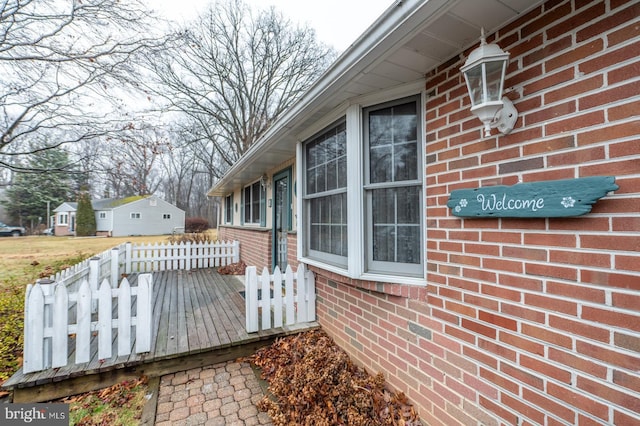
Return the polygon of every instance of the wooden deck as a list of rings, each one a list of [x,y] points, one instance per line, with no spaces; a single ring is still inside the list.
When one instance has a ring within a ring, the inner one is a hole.
[[[218,274],[213,268],[187,271],[169,271],[153,273],[153,320],[150,352],[102,360],[98,360],[97,345],[92,344],[92,357],[89,363],[75,364],[75,352],[70,347],[69,364],[65,367],[26,374],[20,370],[2,386],[12,390],[14,402],[39,402],[102,388],[126,379],[145,375],[153,377],[234,359],[252,354],[257,348],[270,344],[276,337],[318,327],[318,323],[312,323],[275,329],[248,334],[245,330],[245,303],[240,291],[244,290],[243,277]],[[114,354],[116,354],[116,340],[114,335]],[[136,276],[131,276],[130,281],[134,284]]]

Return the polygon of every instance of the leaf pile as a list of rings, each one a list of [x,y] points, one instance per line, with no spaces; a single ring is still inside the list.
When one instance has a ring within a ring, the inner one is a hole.
[[[261,368],[263,378],[269,382],[269,394],[260,401],[258,408],[268,413],[275,425],[288,425],[292,424],[322,426],[327,425],[376,425],[421,426],[420,420],[404,394],[400,393],[392,394],[384,388],[385,381],[381,372],[372,377],[364,370],[354,365],[346,353],[328,336],[321,329],[279,339],[270,346],[258,351],[247,360]]]
[[[222,275],[245,275],[246,265],[243,261],[239,261],[241,262],[234,263],[224,266],[218,268],[218,273]]]

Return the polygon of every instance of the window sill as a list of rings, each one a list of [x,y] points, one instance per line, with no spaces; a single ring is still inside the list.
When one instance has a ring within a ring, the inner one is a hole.
[[[248,230],[260,232],[269,232],[273,230],[271,228],[263,227],[258,226],[260,225],[254,224],[236,225],[222,224],[217,225],[221,228],[227,228],[243,230]]]
[[[311,259],[301,258],[299,262],[306,264],[311,271],[322,275],[333,281],[336,281],[353,287],[394,296],[416,298],[427,297],[421,293],[426,291],[427,282],[424,278],[366,273],[356,276],[351,276],[347,270]]]

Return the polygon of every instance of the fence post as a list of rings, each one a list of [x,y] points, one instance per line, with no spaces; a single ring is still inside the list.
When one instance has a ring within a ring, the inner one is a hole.
[[[299,264],[296,274],[297,306],[297,317],[296,322],[298,323],[307,321],[308,314],[307,309],[307,293],[305,278],[305,271],[304,264]]]
[[[125,272],[127,275],[131,274],[132,253],[132,243],[130,242],[126,242],[125,245]]]
[[[65,284],[59,283],[55,285],[54,293],[53,312],[52,328],[53,326],[52,341],[52,367],[55,368],[66,366],[68,359],[68,309],[69,299],[67,290]]]
[[[89,271],[88,280],[89,284],[92,294],[97,294],[98,284],[99,280],[100,264],[100,257],[91,257],[89,264]],[[97,300],[93,299],[91,305],[91,312],[96,314],[98,306]]]
[[[258,331],[258,320],[257,297],[257,287],[256,266],[248,266],[245,271],[245,301],[246,323],[246,331],[250,333]]]
[[[98,323],[98,359],[106,359],[111,358],[112,352],[112,289],[107,280],[104,280],[100,286],[98,294],[99,300]]]
[[[76,350],[76,363],[88,362],[90,358],[91,318],[91,290],[87,280],[83,280],[79,288],[77,298]]]
[[[270,276],[269,272],[266,267],[264,267],[260,278],[261,286],[261,297],[262,317],[261,326],[263,330],[272,328],[271,325],[271,309],[270,280]]]
[[[279,267],[276,265],[273,275],[273,307],[274,311],[273,326],[277,328],[278,327],[282,327],[283,323],[282,288],[282,274]]]
[[[117,246],[111,250],[111,273],[110,280],[112,288],[117,288],[118,284],[119,272],[119,250]]]
[[[240,241],[237,240],[233,241],[233,249],[232,256],[233,254],[233,259],[232,263],[238,263],[240,260],[240,253],[239,242]]]
[[[39,284],[33,285],[29,284],[27,287],[25,301],[25,319],[23,372],[27,373],[42,370],[43,368],[43,351],[44,329],[44,317],[43,313],[44,299],[44,295]]]
[[[152,297],[153,291],[152,278],[152,274],[142,274],[138,277],[137,300],[136,327],[136,353],[150,352],[151,336],[152,310]]]
[[[131,353],[131,288],[128,280],[125,276],[121,282],[118,291],[118,323],[118,356],[127,355]]]
[[[295,316],[294,281],[294,274],[291,265],[287,265],[285,273],[285,298],[286,320],[286,325],[290,325],[295,324],[296,320]]]
[[[45,329],[52,327],[53,319],[52,304],[47,302],[47,298],[50,301],[53,296],[53,287],[54,281],[50,279],[45,278],[37,281],[41,286],[44,297],[43,315],[44,325],[43,323]],[[43,347],[43,369],[51,368],[52,363],[52,340],[51,336],[44,336]]]
[[[307,303],[308,307],[307,312],[307,322],[316,321],[316,307],[315,276],[313,272],[309,270],[305,270],[305,279],[307,290]]]
[[[190,270],[191,268],[191,243],[189,240],[186,244],[185,251],[185,268],[186,270]]]

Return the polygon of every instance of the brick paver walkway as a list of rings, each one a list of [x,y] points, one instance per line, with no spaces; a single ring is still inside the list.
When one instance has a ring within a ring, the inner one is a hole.
[[[237,426],[244,425],[272,425],[268,414],[258,411],[256,405],[263,396],[263,391],[249,363],[239,363],[234,361],[167,375],[161,378],[156,411],[156,425],[162,426],[203,425]]]

